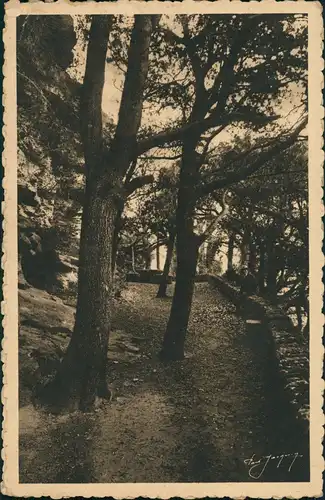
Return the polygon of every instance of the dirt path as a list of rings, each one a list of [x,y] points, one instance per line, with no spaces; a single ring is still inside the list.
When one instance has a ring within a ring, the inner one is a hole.
[[[21,410],[20,467],[20,482],[198,482],[251,481],[308,481],[306,446],[306,438],[302,438],[287,405],[277,378],[268,359],[268,349],[261,340],[264,332],[256,330],[246,331],[244,322],[234,314],[233,306],[206,284],[197,284],[188,336],[186,361],[163,365],[156,357],[169,313],[171,299],[155,299],[156,287],[152,285],[132,284],[115,313],[114,332],[111,340],[110,363],[111,385],[114,391],[113,401],[90,415],[79,414],[52,417],[27,406]],[[252,469],[243,461],[252,457],[274,456],[298,453],[304,457],[297,457],[289,471],[294,455],[281,459],[270,458],[263,472],[264,462]]]

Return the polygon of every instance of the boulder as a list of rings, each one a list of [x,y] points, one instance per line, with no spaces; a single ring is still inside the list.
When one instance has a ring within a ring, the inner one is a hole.
[[[20,321],[19,328],[19,397],[20,405],[29,404],[31,396],[36,386],[43,383],[54,375],[65,352],[69,343],[74,323],[74,308],[64,305],[60,298],[29,286],[29,289],[19,289],[19,317]]]
[[[45,291],[34,288],[31,288],[27,290],[19,290],[19,306],[20,324],[22,328],[27,327],[35,328],[43,331],[44,332],[58,332],[71,334],[74,326],[74,317],[75,309],[69,306],[65,305],[61,302],[52,300],[52,295],[51,295]]]

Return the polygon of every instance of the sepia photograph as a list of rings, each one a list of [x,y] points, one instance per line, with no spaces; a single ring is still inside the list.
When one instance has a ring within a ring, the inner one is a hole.
[[[6,254],[18,281],[12,284],[18,324],[6,334],[16,335],[17,366],[17,485],[43,485],[41,489],[14,490],[51,495],[50,485],[82,485],[80,490],[59,489],[73,496],[94,485],[160,484],[162,490],[151,488],[149,496],[171,497],[181,493],[162,493],[164,484],[187,484],[214,484],[214,490],[196,490],[217,496],[222,484],[245,483],[240,492],[254,497],[249,487],[292,483],[292,490],[269,490],[300,498],[294,485],[321,484],[321,470],[312,466],[312,453],[322,465],[321,454],[321,373],[321,263],[321,233],[311,254],[312,228],[321,232],[321,160],[317,159],[317,145],[321,146],[321,86],[310,113],[311,15],[306,8],[285,9],[287,1],[265,13],[260,5],[253,9],[198,8],[189,12],[174,5],[146,12],[146,8],[95,10],[43,5],[42,11],[22,9],[10,18],[13,78],[16,103],[16,136],[12,159],[17,166],[12,208],[14,225],[7,219],[7,234],[12,232],[13,250]],[[315,392],[315,442],[311,430],[312,387]],[[312,382],[312,345],[316,346],[316,382]],[[146,496],[146,490],[128,489],[128,497]],[[318,38],[315,66],[318,70],[322,39]],[[322,13],[310,5],[314,18]]]

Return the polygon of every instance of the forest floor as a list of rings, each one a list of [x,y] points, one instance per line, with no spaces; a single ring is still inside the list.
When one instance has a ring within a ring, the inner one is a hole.
[[[20,483],[196,482],[279,481],[308,481],[307,437],[303,437],[291,413],[263,340],[264,332],[256,325],[248,327],[243,320],[235,314],[234,306],[205,282],[196,286],[184,361],[170,364],[162,364],[157,357],[170,309],[171,299],[155,299],[156,286],[147,284],[130,284],[115,308],[109,355],[109,381],[114,398],[91,414],[74,413],[69,415],[53,416],[35,408],[25,398],[20,409]],[[252,456],[263,461],[255,467],[246,463]],[[281,460],[263,457],[293,454]],[[300,454],[292,463],[296,452]]]

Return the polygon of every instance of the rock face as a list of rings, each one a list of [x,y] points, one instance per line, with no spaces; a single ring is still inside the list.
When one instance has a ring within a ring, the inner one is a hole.
[[[38,58],[43,56],[43,62],[45,65],[47,61],[50,66],[50,61],[54,61],[57,66],[65,70],[70,66],[73,60],[73,49],[77,40],[72,17],[68,15],[49,15],[47,16],[20,16],[17,20],[17,25],[18,41],[30,45],[34,44],[35,48],[35,54]]]
[[[44,291],[34,288],[30,288],[27,290],[19,290],[20,326],[30,326],[48,332],[58,332],[70,334],[72,333],[74,322],[74,309],[64,304],[60,298],[51,295]]]
[[[79,131],[78,104],[80,84],[71,78],[66,71],[73,61],[73,49],[77,41],[72,16],[20,16],[17,20],[17,67],[18,133],[18,200],[19,252],[21,260],[21,269],[25,279],[31,285],[48,290],[62,286],[62,275],[75,275],[76,268],[65,264],[59,256],[63,253],[77,255],[81,207],[77,196],[71,197],[69,191],[83,192],[83,155]]]
[[[17,92],[18,114],[18,211],[19,257],[18,277],[19,293],[19,351],[20,395],[26,397],[28,389],[32,390],[38,382],[54,373],[68,344],[74,324],[74,309],[65,305],[57,296],[50,294],[64,288],[76,287],[77,265],[71,261],[70,256],[77,257],[81,206],[77,196],[71,197],[71,191],[82,192],[84,180],[83,175],[84,161],[79,129],[78,107],[80,84],[69,76],[67,69],[73,61],[73,49],[76,43],[76,37],[72,16],[20,16],[17,20]]]
[[[29,400],[30,394],[40,382],[44,383],[48,377],[53,376],[68,345],[74,324],[74,317],[75,309],[64,304],[61,299],[42,290],[34,288],[29,285],[27,289],[19,289],[19,310],[20,314],[19,335],[19,382],[20,404],[24,405]]]
[[[67,15],[32,16],[18,16],[17,21],[17,93],[18,115],[18,208],[19,254],[21,261],[21,271],[29,284],[50,291],[62,289],[76,288],[77,269],[75,263],[71,265],[65,256],[78,257],[79,239],[84,186],[84,158],[80,132],[79,100],[81,84],[70,76],[74,73],[71,67],[74,57],[74,48],[77,41],[73,18]],[[108,124],[108,117],[104,116],[104,143],[108,143],[112,128]]]

